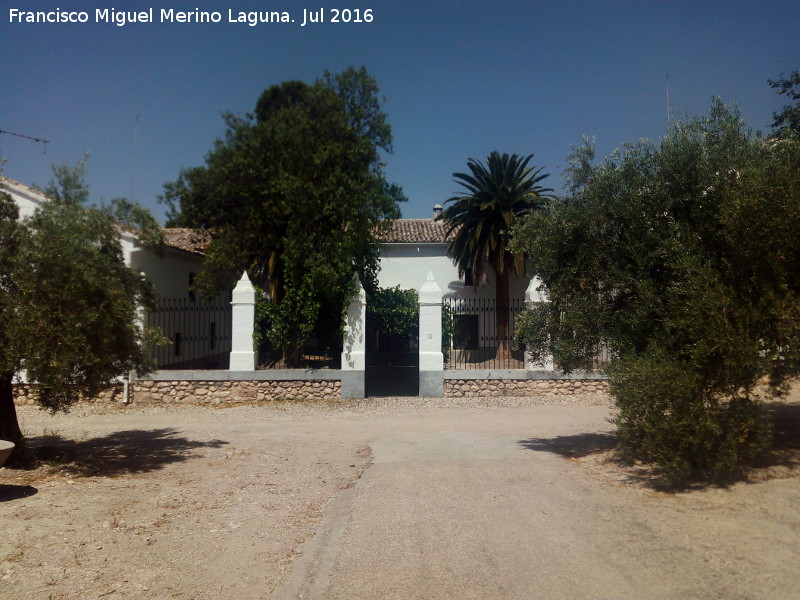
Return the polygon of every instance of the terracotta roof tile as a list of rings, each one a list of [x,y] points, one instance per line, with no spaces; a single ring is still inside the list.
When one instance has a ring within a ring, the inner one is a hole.
[[[185,228],[164,228],[163,232],[167,246],[195,254],[203,255],[211,240],[211,235],[209,231],[205,230]]]
[[[0,188],[4,187],[4,183],[12,187],[17,187],[22,189],[33,195],[37,196],[42,201],[48,200],[48,197],[40,190],[30,186],[28,186],[17,181],[1,176],[0,177]]]
[[[400,219],[394,221],[390,230],[381,236],[381,240],[385,243],[445,243],[448,241],[446,237],[446,228],[443,222],[429,219]]]
[[[447,243],[445,224],[429,219],[400,219],[394,221],[390,229],[380,236],[383,243]],[[163,232],[167,246],[202,256],[211,241],[211,235],[209,231],[189,228],[165,228]]]

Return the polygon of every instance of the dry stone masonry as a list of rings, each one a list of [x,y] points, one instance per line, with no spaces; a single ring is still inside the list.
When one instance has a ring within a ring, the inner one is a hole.
[[[270,380],[252,381],[185,381],[135,381],[131,402],[140,403],[188,404],[213,404],[273,401],[322,401],[340,398],[340,382],[335,380],[315,381],[274,381]]]
[[[35,385],[23,384],[13,385],[14,401],[16,405],[35,405],[37,394]],[[124,393],[123,386],[121,385],[104,392],[94,398],[83,398],[82,401],[95,403],[114,402],[124,402]]]
[[[337,380],[227,380],[213,381],[191,380],[142,380],[131,383],[130,402],[140,404],[227,404],[281,401],[321,401],[341,399],[341,382]],[[608,401],[608,381],[595,379],[550,379],[528,380],[500,379],[445,379],[444,384],[444,396],[452,397],[564,397],[572,402]],[[14,388],[17,405],[35,405],[36,386],[18,385]],[[88,401],[95,402],[124,402],[124,390],[121,385]]]
[[[508,396],[512,397],[533,396],[551,396],[555,395],[608,397],[608,381],[595,379],[550,379],[528,380],[500,379],[447,379],[445,383],[445,396],[460,397],[478,396],[483,397],[489,397]]]
[[[198,381],[179,380],[163,381],[144,380],[131,383],[131,402],[139,404],[228,404],[273,401],[315,401],[336,400],[340,399],[340,382],[336,380],[310,381],[274,381],[268,380],[250,381],[246,380]],[[15,402],[21,405],[35,403],[35,386],[20,385],[15,387]],[[90,400],[94,402],[124,402],[124,396],[121,386]]]

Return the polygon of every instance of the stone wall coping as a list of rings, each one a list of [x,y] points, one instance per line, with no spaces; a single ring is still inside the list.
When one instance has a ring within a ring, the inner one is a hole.
[[[142,377],[136,378],[136,381],[322,381],[341,380],[341,371],[337,369],[275,369],[273,370],[241,371],[215,370],[161,370]]]
[[[490,369],[486,370],[444,370],[444,380],[608,380],[607,376],[597,372],[579,372],[565,373],[558,371],[542,371],[515,369]]]
[[[338,369],[267,369],[254,371],[205,370],[162,370],[134,380],[140,381],[307,381],[342,380],[342,372]],[[573,372],[568,374],[558,371],[539,371],[516,369],[487,369],[485,370],[444,370],[444,380],[607,380],[608,377],[598,372]]]

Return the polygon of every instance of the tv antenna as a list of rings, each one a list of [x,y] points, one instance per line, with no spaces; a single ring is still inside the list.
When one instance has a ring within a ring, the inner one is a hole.
[[[43,144],[44,153],[46,153],[46,144],[50,143],[49,140],[28,135],[22,134],[0,129],[0,134],[12,135],[13,136],[30,140]]]
[[[670,98],[669,93],[669,73],[667,70],[666,77],[666,97],[667,119],[667,127],[669,127],[671,118]]]
[[[131,176],[131,196],[130,198],[131,202],[135,202],[135,189],[136,167],[136,151],[138,134],[139,124],[139,114],[137,114],[135,118],[132,149],[131,162],[132,166],[131,167],[132,171]]]

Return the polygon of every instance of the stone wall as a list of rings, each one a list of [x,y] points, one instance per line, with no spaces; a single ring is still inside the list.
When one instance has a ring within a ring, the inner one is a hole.
[[[273,401],[321,401],[341,398],[341,383],[338,379],[316,380],[142,380],[131,383],[131,402],[139,404],[213,404]],[[583,397],[608,398],[608,383],[605,379],[446,379],[444,387],[446,397],[536,397],[569,396],[578,401]],[[15,388],[15,402],[20,405],[35,404],[35,386],[17,384]],[[90,401],[95,402],[120,402],[124,401],[123,388],[119,386]]]
[[[212,381],[147,381],[134,381],[132,399],[132,403],[199,404],[215,404],[272,401],[320,401],[340,398],[340,382],[336,380],[310,381],[234,380]]]
[[[206,381],[173,380],[167,381],[142,380],[131,383],[131,402],[138,404],[214,404],[268,401],[320,401],[340,398],[340,382],[336,380],[310,381],[234,380]],[[15,390],[15,403],[20,405],[35,404],[35,387],[26,385],[16,385]],[[90,400],[94,402],[124,402],[123,390],[121,386]]]
[[[14,400],[15,404],[20,405],[34,405],[36,402],[36,386],[27,384],[18,384],[13,386]],[[123,386],[121,385],[104,392],[94,398],[82,398],[81,401],[101,403],[108,402],[122,402],[124,398]]]
[[[471,396],[488,397],[513,396],[513,397],[534,396],[568,395],[572,396],[585,395],[607,396],[609,387],[607,380],[593,379],[528,379],[524,380],[504,379],[445,379],[445,396],[456,397],[467,397]]]

